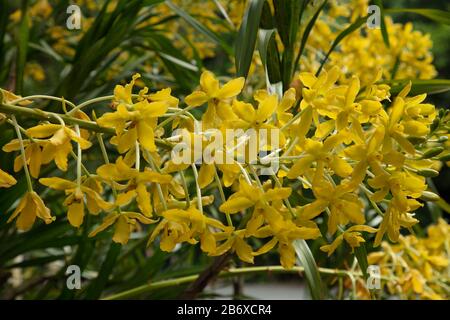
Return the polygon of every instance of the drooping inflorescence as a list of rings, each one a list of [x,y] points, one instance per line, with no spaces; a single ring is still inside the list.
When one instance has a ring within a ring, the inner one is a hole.
[[[411,84],[406,85],[399,94],[392,96],[388,85],[374,82],[363,87],[356,76],[343,84],[339,82],[341,71],[334,67],[316,76],[310,73],[300,73],[298,79],[301,89],[290,88],[281,96],[257,90],[253,96],[254,102],[240,98],[245,79],[238,78],[221,85],[210,71],[203,72],[199,88],[183,100],[183,109],[169,87],[150,94],[148,87],[135,94],[132,90],[139,75],[135,75],[129,84],[116,86],[111,111],[102,114],[92,120],[76,106],[61,114],[39,111],[36,116],[47,120],[29,128],[21,128],[14,116],[31,107],[9,92],[2,91],[2,113],[16,129],[17,137],[3,147],[4,152],[19,152],[14,165],[15,171],[24,170],[29,180],[28,190],[8,221],[15,220],[19,230],[30,230],[37,217],[50,224],[55,218],[34,189],[32,179],[37,179],[42,186],[66,193],[65,205],[69,223],[78,228],[83,224],[85,213],[102,216],[101,223],[90,230],[92,237],[113,227],[115,242],[126,244],[134,230],[148,231],[149,244],[157,241],[163,251],[172,251],[179,243],[199,244],[202,251],[211,256],[217,256],[233,250],[243,262],[253,263],[255,257],[277,248],[284,268],[291,268],[295,263],[294,240],[323,238],[322,250],[330,255],[345,241],[353,250],[369,237],[377,247],[385,235],[392,241],[397,242],[402,228],[411,228],[417,221],[413,212],[422,206],[421,198],[428,200],[437,196],[427,190],[426,177],[438,174],[441,163],[438,159],[449,152],[438,137],[448,134],[448,115],[437,111],[433,105],[425,103],[426,94],[410,96]],[[53,164],[68,177],[42,177],[42,167]],[[178,163],[173,157],[181,142],[190,161]],[[379,216],[379,224],[367,223],[366,207],[372,207]],[[10,187],[17,181],[8,173],[1,171],[1,187]],[[103,164],[90,160],[90,152],[96,148],[101,151]],[[215,146],[213,153],[215,161],[204,161],[204,154],[213,141]],[[223,133],[238,130],[238,134],[229,141],[216,139]],[[262,173],[267,159],[278,164],[268,173]],[[257,147],[256,153],[250,158],[252,140]],[[68,166],[70,157],[76,162],[75,171]],[[270,139],[262,139],[264,130],[269,131]],[[363,237],[363,233],[376,235]]]

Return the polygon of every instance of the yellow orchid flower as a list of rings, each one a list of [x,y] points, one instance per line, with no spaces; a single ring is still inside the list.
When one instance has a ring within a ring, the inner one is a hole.
[[[91,147],[92,143],[76,134],[76,132],[66,126],[55,124],[43,124],[27,129],[26,132],[30,138],[48,139],[43,142],[43,147],[41,151],[35,145],[32,154],[38,156],[40,153],[42,157],[41,163],[46,164],[54,160],[58,168],[63,171],[67,171],[68,154],[73,150],[71,141],[74,141],[80,145],[81,149],[85,150]],[[36,176],[40,170],[36,168]],[[38,167],[39,162],[37,162],[35,167]]]
[[[67,197],[63,204],[68,207],[67,217],[70,224],[78,229],[83,222],[84,216],[84,210],[85,198],[88,209],[91,214],[98,214],[101,210],[108,211],[113,208],[113,204],[103,200],[99,193],[93,189],[88,187],[83,183],[82,185],[78,186],[76,182],[71,181],[56,177],[51,178],[42,178],[38,181],[44,185],[56,190],[60,190],[65,191]]]
[[[295,263],[295,250],[292,244],[293,241],[299,239],[316,239],[322,235],[317,227],[311,228],[312,227],[297,226],[293,221],[284,219],[279,219],[274,229],[274,223],[259,228],[253,235],[258,238],[274,237],[256,251],[253,255],[257,256],[268,252],[278,244],[278,249],[280,256],[280,262],[284,268],[289,269],[293,267]]]
[[[354,185],[351,181],[343,181],[339,186],[334,186],[331,182],[327,180],[319,173],[316,174],[312,184],[312,189],[316,200],[313,202],[303,207],[301,211],[301,217],[308,220],[313,219],[321,213],[328,207],[330,210],[330,215],[328,219],[328,231],[332,236],[337,230],[338,225],[345,225],[350,221],[357,224],[363,224],[365,221],[365,217],[363,211],[364,206],[357,194],[353,193]]]
[[[0,169],[0,188],[8,188],[16,184],[17,182],[15,178],[6,172]]]
[[[28,139],[22,141],[25,149],[25,155],[31,176],[34,178],[38,178],[39,176],[41,167],[43,163],[43,157],[42,148],[49,142],[39,140],[32,141]],[[20,151],[20,143],[18,139],[14,139],[10,141],[10,142],[3,146],[2,150],[6,152]],[[20,171],[23,167],[23,160],[22,155],[18,155],[15,159],[14,164],[14,171],[16,172]]]
[[[292,189],[287,187],[282,188],[278,187],[273,188],[269,188],[263,191],[258,188],[251,185],[247,182],[241,179],[239,186],[239,191],[231,195],[226,202],[222,203],[218,210],[228,214],[234,214],[253,206],[260,207],[258,206],[266,207],[269,202],[282,200],[286,199],[290,196]]]
[[[179,101],[169,93],[172,91],[168,88],[149,95],[141,93],[137,102],[133,102],[132,91],[135,81],[141,76],[138,74],[134,76],[132,81],[124,87],[119,85],[115,88],[114,93],[115,99],[118,104],[115,112],[103,114],[96,122],[100,125],[106,127],[114,128],[116,132],[116,136],[111,139],[112,143],[117,144],[120,153],[124,153],[134,147],[137,140],[146,149],[151,152],[156,151],[154,131],[158,121],[158,118],[166,113],[169,107],[176,107]]]
[[[113,182],[127,181],[126,192],[119,194],[119,204],[124,205],[130,202],[135,197],[139,207],[139,208],[144,215],[148,217],[152,215],[152,208],[150,200],[150,194],[147,189],[147,183],[169,184],[172,180],[172,176],[167,174],[162,174],[155,172],[148,168],[141,172],[133,168],[130,168],[124,161],[122,157],[118,157],[115,164],[107,164],[100,166],[97,170],[98,175],[107,182],[115,181]]]
[[[16,224],[17,229],[22,231],[26,231],[30,229],[33,225],[37,217],[43,220],[47,225],[55,220],[55,217],[52,217],[50,211],[36,192],[32,191],[26,193],[22,198],[19,203],[17,207],[14,211],[10,217],[7,222],[9,223],[17,217]]]
[[[155,223],[158,221],[150,219],[139,213],[133,212],[113,212],[108,215],[103,221],[101,225],[94,229],[89,235],[89,237],[95,237],[99,233],[114,225],[114,229],[113,242],[119,243],[123,245],[127,244],[129,240],[130,234],[134,229],[139,228],[139,224],[137,222],[144,224],[150,224]]]
[[[353,253],[354,248],[359,247],[361,243],[365,242],[364,238],[361,236],[361,232],[365,232],[374,233],[378,231],[371,227],[364,225],[356,225],[351,227],[346,230],[334,240],[331,244],[322,246],[320,249],[323,251],[328,253],[328,256],[331,256],[332,254],[342,242],[344,240],[349,244]]]
[[[222,101],[230,99],[235,97],[241,92],[245,82],[245,78],[241,77],[234,79],[228,82],[221,87],[220,87],[219,82],[215,77],[213,73],[209,71],[204,71],[200,78],[200,86],[201,90],[195,91],[186,97],[185,100],[186,104],[190,106],[199,106],[207,102],[211,102],[217,105]]]
[[[0,101],[4,103],[8,103],[13,102],[22,98],[22,97],[11,92],[7,90],[0,88]],[[18,105],[25,106],[26,106],[32,103],[32,101],[28,100],[23,100],[19,102]]]
[[[228,232],[232,231],[232,227],[227,227],[217,220],[204,215],[197,209],[192,206],[186,210],[178,209],[170,209],[165,211],[161,214],[164,219],[161,221],[151,234],[148,244],[154,241],[158,235],[162,232],[160,244],[161,250],[171,252],[178,243],[188,242],[195,245],[198,241],[195,237],[200,237],[201,245],[202,250],[210,255],[216,251],[216,242],[212,232],[209,230],[212,228]]]
[[[235,118],[229,103],[231,99],[237,96],[241,92],[245,82],[245,78],[241,77],[232,80],[220,87],[219,82],[211,71],[204,71],[200,78],[200,90],[195,91],[186,97],[185,101],[188,106],[195,107],[208,103],[208,107],[202,118],[203,126],[205,129],[214,128],[218,128],[223,120]]]
[[[302,143],[301,143],[303,151],[300,155],[300,159],[294,162],[294,163],[287,174],[288,179],[294,179],[304,174],[307,170],[311,168],[313,163],[316,162],[317,166],[325,164],[329,165],[336,174],[342,177],[347,177],[352,173],[353,169],[346,161],[334,153],[333,150],[349,138],[345,131],[342,131],[334,135],[330,136],[323,142],[311,139],[307,139]]]

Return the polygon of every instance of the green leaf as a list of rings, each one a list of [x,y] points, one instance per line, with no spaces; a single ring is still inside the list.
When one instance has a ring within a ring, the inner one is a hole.
[[[179,50],[173,46],[172,41],[162,34],[153,32],[147,35],[146,38],[148,45],[136,44],[150,51],[154,51],[161,59],[168,71],[173,75],[174,79],[184,91],[188,92],[193,89],[193,84],[198,83],[199,75],[199,68],[189,63],[187,58],[183,56]],[[193,70],[192,66],[198,69],[197,70]],[[190,68],[186,68],[189,64]]]
[[[111,242],[108,252],[102,265],[98,273],[97,277],[89,286],[86,293],[86,299],[92,300],[97,299],[101,296],[103,290],[108,281],[111,274],[116,263],[117,257],[119,256],[122,246],[122,245],[117,243]]]
[[[304,31],[302,37],[299,50],[295,60],[294,67],[294,72],[298,67],[298,66],[300,59],[302,55],[308,39],[312,29],[316,21],[323,9],[327,3],[327,0],[325,0],[322,4],[316,11],[306,26]]]
[[[364,279],[367,279],[368,275],[367,273],[368,265],[367,252],[364,243],[363,243],[358,247],[357,247],[354,249],[354,253],[364,277]]]
[[[323,288],[321,277],[316,264],[313,256],[305,240],[294,240],[293,244],[296,254],[301,264],[304,268],[307,281],[310,291],[312,299],[317,300],[321,300],[325,298],[325,294]]]
[[[258,33],[258,48],[263,65],[265,68],[268,80],[272,84],[276,83],[281,81],[280,67],[280,63],[278,51],[276,44],[275,35],[275,29],[265,30],[267,29],[261,29]]]
[[[5,268],[11,269],[14,268],[23,268],[35,266],[42,266],[57,260],[61,260],[64,259],[65,255],[60,254],[62,255],[50,255],[48,256],[31,259],[16,263],[5,266]]]
[[[0,0],[0,8],[2,8],[2,10],[0,10],[0,71],[2,68],[4,63],[6,52],[4,39],[7,31],[7,27],[9,19],[8,17],[9,7],[8,2],[10,1],[4,0]]]
[[[283,89],[287,90],[291,82],[294,64],[294,50],[298,31],[300,24],[300,19],[304,4],[304,1],[280,0],[274,2],[275,21],[276,21],[278,32],[282,41],[284,48],[282,55],[281,66],[281,70],[283,85]]]
[[[24,72],[26,64],[29,36],[29,29],[28,6],[28,0],[22,0],[22,16],[19,28],[17,43],[18,54],[16,64],[16,85],[15,92],[18,94],[23,94],[23,90]]]
[[[82,234],[77,245],[77,250],[70,262],[67,262],[67,265],[75,265],[79,266],[81,270],[85,269],[88,262],[95,249],[94,247],[96,239],[92,239],[88,237],[89,233],[89,229],[92,222],[93,216],[87,215],[84,223],[82,227]],[[70,290],[67,286],[63,286],[61,293],[58,298],[60,300],[64,299],[66,300],[73,299],[76,293],[75,290]]]
[[[386,25],[385,20],[385,10],[383,6],[382,0],[374,0],[374,4],[378,6],[380,8],[381,18],[381,23],[380,27],[383,39],[384,42],[387,48],[390,48],[389,36]]]
[[[424,93],[431,94],[435,94],[450,91],[450,80],[446,79],[432,79],[428,80],[416,79],[411,80],[409,79],[404,79],[400,80],[395,80],[383,81],[383,83],[388,83],[391,87],[391,94],[398,94],[410,80],[412,83],[412,87],[410,93],[411,95],[415,95]]]
[[[253,53],[255,49],[256,42],[260,21],[263,5],[265,0],[250,0],[242,21],[242,23],[236,40],[235,57],[237,76],[247,77],[250,66],[252,61]]]
[[[64,96],[65,98],[72,99],[84,89],[92,88],[91,84],[99,75],[98,69],[106,70],[108,66],[115,61],[110,58],[112,53],[133,35],[133,30],[140,11],[146,4],[139,0],[121,0],[117,2],[115,9],[111,12],[106,11],[111,0],[107,0],[96,17],[91,27],[84,35],[78,44],[76,49],[76,53],[70,71],[67,75],[61,82],[56,94],[58,96]],[[56,109],[58,105],[53,105],[51,109]]]
[[[366,17],[361,17],[359,18],[353,23],[340,33],[339,34],[333,42],[330,48],[322,62],[317,72],[316,71],[316,75],[317,77],[320,73],[326,61],[328,60],[329,56],[339,43],[347,36],[356,30],[367,21],[368,17],[369,16],[364,16]]]
[[[220,45],[228,54],[232,55],[232,50],[225,41],[221,39],[218,35],[209,29],[193,17],[191,15],[174,4],[170,0],[165,1],[165,2],[169,8],[170,8],[179,16],[186,21],[189,25],[202,34],[218,45]]]
[[[174,63],[183,68],[187,69],[191,71],[197,72],[199,71],[198,67],[190,63],[177,58],[168,54],[162,52],[158,54],[160,55],[159,56]]]
[[[291,47],[295,43],[298,30],[300,23],[300,12],[303,6],[303,1],[279,0],[274,2],[275,19],[280,37],[285,48]]]
[[[441,196],[440,198],[436,203],[439,207],[447,213],[450,213],[450,204],[445,201]]]
[[[387,14],[404,13],[412,13],[416,14],[421,15],[436,22],[443,24],[450,25],[450,12],[445,11],[436,9],[417,9],[413,8],[409,9],[397,8],[390,8],[392,9],[387,9],[383,11]]]

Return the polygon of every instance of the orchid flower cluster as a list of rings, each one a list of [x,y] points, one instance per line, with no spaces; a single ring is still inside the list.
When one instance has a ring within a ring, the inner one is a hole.
[[[426,94],[410,95],[411,83],[395,96],[391,96],[389,85],[378,83],[382,73],[375,74],[369,83],[363,86],[356,75],[343,84],[338,81],[342,75],[338,66],[316,75],[309,73],[300,73],[294,86],[279,95],[261,89],[253,92],[253,99],[244,99],[245,78],[233,79],[222,85],[210,71],[203,71],[199,88],[181,101],[167,88],[151,93],[146,86],[136,94],[133,90],[140,75],[136,74],[128,84],[115,86],[113,97],[103,97],[78,105],[60,98],[64,113],[56,113],[32,108],[33,101],[2,90],[0,111],[3,119],[14,127],[17,137],[3,146],[3,152],[18,152],[14,165],[14,172],[24,171],[29,187],[9,218],[22,231],[30,230],[38,218],[49,224],[56,219],[34,188],[35,182],[55,192],[64,192],[68,223],[77,228],[82,226],[86,214],[102,216],[101,222],[90,230],[91,238],[112,228],[114,242],[126,244],[134,231],[147,232],[149,245],[156,241],[162,250],[170,252],[182,244],[198,245],[205,254],[215,257],[233,251],[244,262],[253,263],[255,257],[276,249],[285,268],[292,268],[295,262],[294,239],[321,239],[323,251],[330,255],[344,242],[353,250],[369,239],[378,247],[385,236],[395,242],[399,240],[402,228],[409,229],[418,222],[414,213],[426,201],[439,200],[438,196],[427,189],[426,177],[437,176],[443,161],[448,161],[448,114],[425,102]],[[173,162],[170,155],[177,142],[171,134],[176,129],[191,137],[199,137],[206,145],[208,141],[207,129],[278,130],[280,145],[274,150],[262,143],[260,148],[280,162],[279,170],[268,176],[257,174],[262,166],[260,162],[241,162],[235,157],[231,163],[199,163],[193,158],[190,164]],[[87,105],[112,100],[111,111],[89,117],[83,110]],[[19,114],[43,120],[35,126],[24,128],[16,121]],[[0,187],[12,187],[16,182],[15,177],[0,170]],[[42,177],[42,167],[54,164],[64,176]],[[100,148],[103,160],[101,165],[91,151]],[[368,219],[366,207],[371,207],[378,219]],[[199,131],[196,124],[201,120],[205,130]],[[76,164],[74,169],[69,164],[71,158]]]
[[[381,243],[382,250],[370,253],[368,257],[369,264],[380,266],[380,270],[383,289],[393,295],[397,296],[402,299],[421,299],[444,300],[448,296],[449,269],[449,263],[448,258],[450,247],[450,226],[444,219],[440,218],[436,223],[429,226],[425,237],[417,237],[413,235],[400,236],[398,242],[394,244],[384,241]],[[370,293],[364,285],[365,281],[362,277],[357,279],[356,284],[356,293],[359,298],[366,299],[370,299]]]

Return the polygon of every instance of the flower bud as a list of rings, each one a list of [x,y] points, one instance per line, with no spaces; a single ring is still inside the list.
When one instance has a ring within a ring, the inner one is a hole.
[[[440,196],[432,192],[428,191],[423,191],[421,196],[420,199],[426,201],[430,201],[435,202],[440,200]]]
[[[435,177],[439,175],[439,172],[435,170],[431,169],[421,169],[423,170],[418,170],[416,173],[421,176],[426,177]]]
[[[425,152],[424,153],[422,157],[424,159],[428,159],[438,155],[444,151],[444,148],[442,147],[435,147],[430,149]]]

